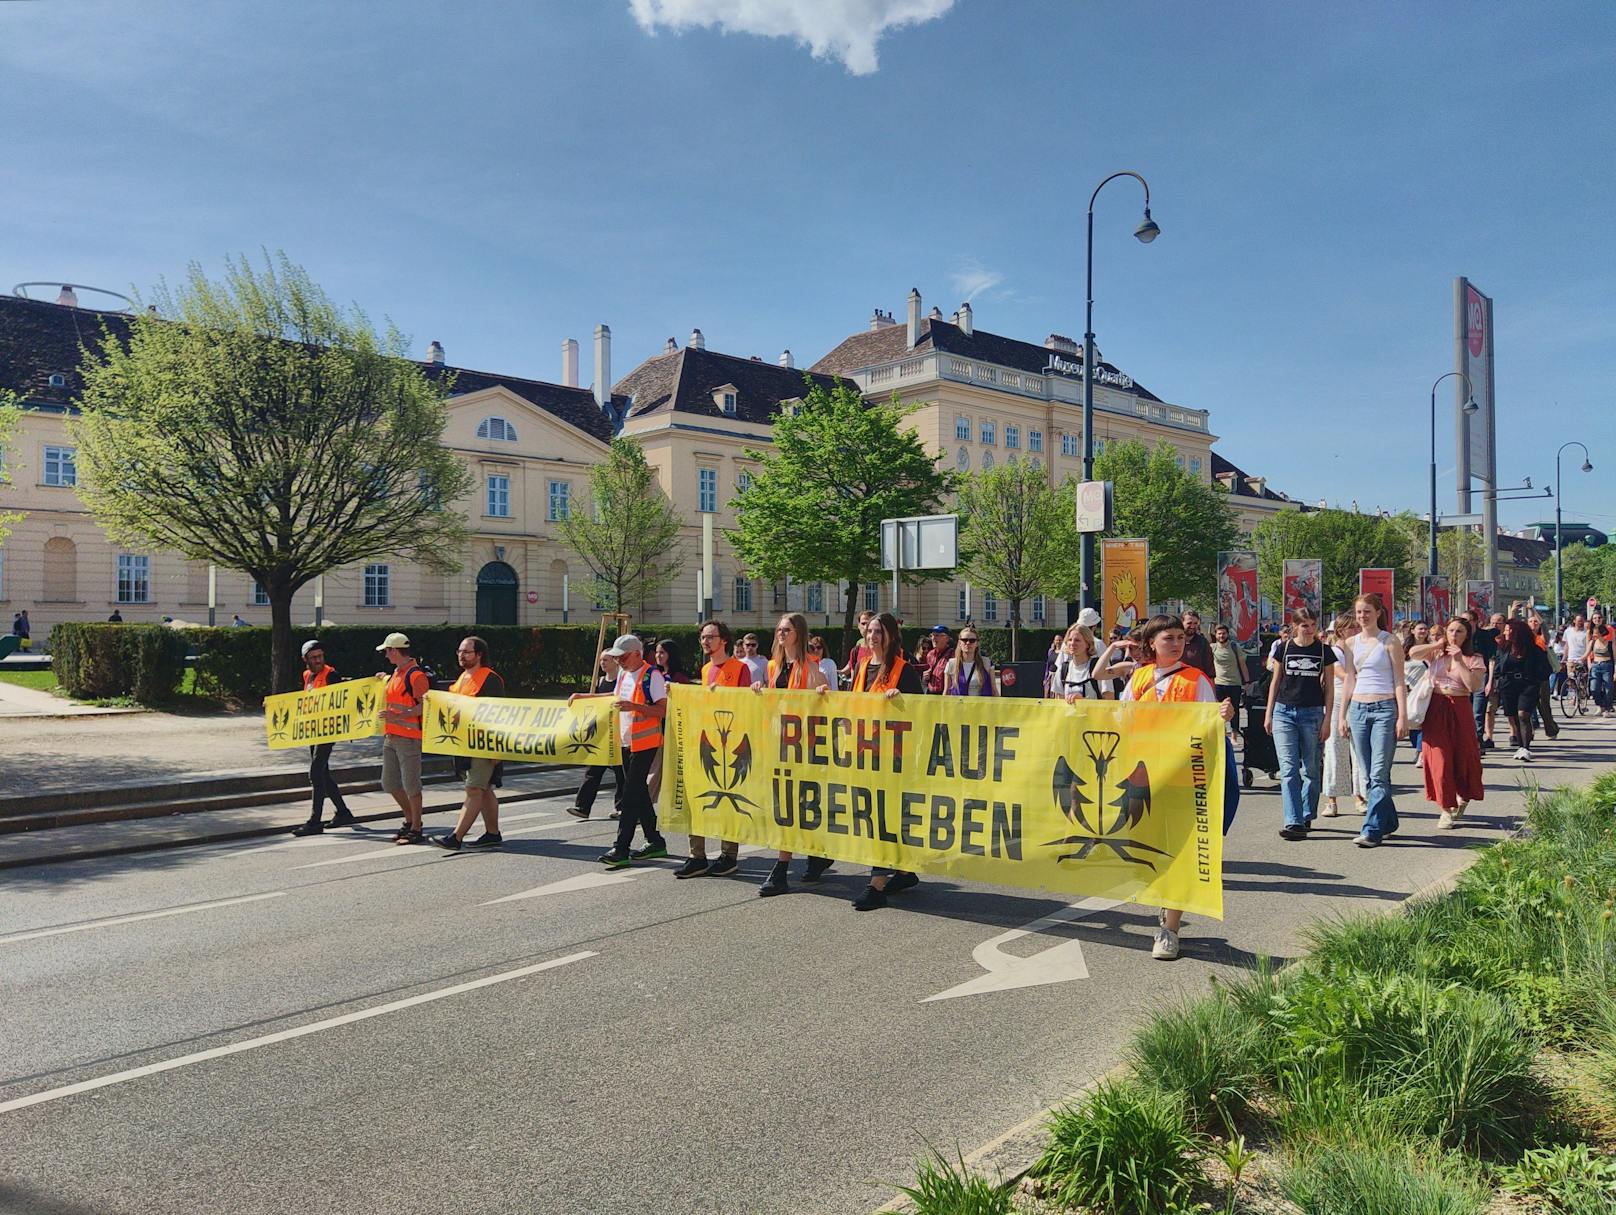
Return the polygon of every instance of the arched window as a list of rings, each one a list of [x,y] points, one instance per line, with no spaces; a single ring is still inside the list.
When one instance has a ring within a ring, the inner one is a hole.
[[[501,416],[491,416],[482,420],[477,429],[477,438],[514,442],[518,441],[515,427]]]

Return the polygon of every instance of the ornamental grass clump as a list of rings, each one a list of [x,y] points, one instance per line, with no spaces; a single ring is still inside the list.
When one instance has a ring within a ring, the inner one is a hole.
[[[1248,1115],[1262,1088],[1262,1024],[1241,1010],[1221,993],[1212,993],[1151,1019],[1136,1034],[1129,1052],[1134,1071],[1143,1083],[1182,1098],[1188,1118],[1200,1129],[1231,1133]]]
[[[1472,1167],[1452,1156],[1424,1152],[1412,1145],[1394,1142],[1374,1143],[1357,1142],[1315,1146],[1290,1158],[1281,1177],[1282,1192],[1305,1215],[1477,1215],[1487,1203],[1487,1193]]]
[[[1202,1143],[1189,1125],[1180,1099],[1136,1080],[1104,1080],[1076,1104],[1057,1110],[1048,1123],[1049,1142],[1031,1173],[1044,1182],[1049,1198],[1067,1206],[1089,1206],[1113,1215],[1163,1215],[1188,1202],[1195,1189],[1206,1181],[1198,1158]]]
[[[915,1215],[1010,1215],[1012,1208],[1012,1186],[1002,1180],[994,1181],[969,1169],[960,1155],[957,1165],[933,1150],[918,1162],[916,1182],[911,1186],[896,1187],[909,1199]]]

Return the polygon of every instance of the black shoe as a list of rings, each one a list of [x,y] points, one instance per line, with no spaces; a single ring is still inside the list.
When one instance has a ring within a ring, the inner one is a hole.
[[[739,859],[735,856],[721,853],[720,857],[709,863],[707,870],[708,876],[732,876],[737,870]]]
[[[855,911],[865,911],[880,908],[887,905],[886,892],[871,885],[851,904]]]
[[[321,834],[325,828],[319,819],[311,819],[293,829],[292,834],[298,837],[303,837]]]
[[[674,876],[679,879],[686,879],[706,875],[710,872],[710,865],[705,857],[691,856],[679,869],[675,871]]]
[[[590,811],[581,809],[579,806],[574,805],[566,807],[566,813],[575,818],[582,820],[588,820],[590,817]]]
[[[777,862],[773,867],[766,881],[759,889],[759,896],[767,898],[789,892],[787,865],[783,862]]]
[[[1290,841],[1298,841],[1308,838],[1308,830],[1306,826],[1300,825],[1286,825],[1280,829],[1279,834],[1281,838]]]
[[[831,858],[809,857],[806,862],[805,870],[801,879],[804,883],[811,883],[819,881],[823,874],[831,868],[834,862]]]
[[[394,842],[399,842],[409,835],[410,831],[410,827],[406,824],[401,826],[394,832],[392,837]]]
[[[477,849],[486,849],[500,846],[504,842],[501,834],[497,832],[485,832],[476,839],[466,843],[467,847]]]
[[[458,835],[450,832],[445,834],[432,836],[429,842],[435,846],[451,851],[458,851],[462,849],[462,841]]]
[[[630,856],[635,862],[667,858],[669,854],[664,844],[648,845],[641,849],[631,851]]]
[[[1495,742],[1490,739],[1484,739],[1478,743],[1480,751],[1491,751],[1495,749]]]
[[[360,820],[349,811],[343,811],[336,814],[326,824],[327,829],[334,829],[348,827],[355,827],[360,825]]]
[[[888,895],[895,894],[914,887],[920,883],[918,877],[914,872],[900,871],[889,877],[883,892]]]
[[[393,842],[399,845],[419,845],[425,842],[424,832],[419,829],[404,828],[400,832]]]
[[[613,848],[600,856],[598,861],[609,869],[620,869],[632,865],[632,859],[629,853]]]

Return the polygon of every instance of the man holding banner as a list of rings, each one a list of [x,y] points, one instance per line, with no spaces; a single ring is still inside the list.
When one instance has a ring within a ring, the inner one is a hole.
[[[465,799],[455,828],[450,832],[432,839],[432,844],[450,851],[460,851],[467,832],[480,815],[483,819],[486,832],[466,846],[477,848],[497,847],[503,842],[498,823],[498,802],[494,787],[498,780],[499,761],[483,757],[457,758],[455,762],[456,773],[465,777]],[[456,652],[461,673],[449,689],[450,694],[468,697],[502,697],[506,691],[502,678],[487,665],[487,644],[481,637],[470,636],[463,639]]]
[[[330,774],[329,762],[334,742],[311,744],[309,774],[312,793],[312,806],[310,818],[292,832],[296,837],[321,834],[326,827],[337,828],[355,825],[359,821],[346,806],[339,787]],[[318,640],[304,642],[301,651],[306,668],[302,681],[305,693],[340,682],[335,669],[326,664],[323,648]],[[328,796],[334,807],[334,817],[328,825],[322,822],[324,804]]]
[[[625,751],[615,777],[623,791],[618,832],[614,845],[598,859],[610,869],[624,868],[636,861],[665,858],[668,854],[665,840],[658,830],[657,815],[649,794],[649,775],[663,741],[663,720],[667,712],[667,685],[662,673],[645,661],[643,642],[635,635],[625,634],[618,637],[608,653],[619,660],[620,672],[613,696],[618,713],[621,744]],[[646,847],[632,851],[636,828],[643,828]],[[567,703],[589,698],[591,694],[574,694]]]
[[[412,655],[409,638],[401,632],[391,632],[377,648],[395,668],[385,684],[384,707],[381,714],[384,730],[381,783],[383,790],[393,796],[403,812],[404,822],[393,841],[401,845],[424,843],[421,776],[423,700],[430,688],[430,678]]]

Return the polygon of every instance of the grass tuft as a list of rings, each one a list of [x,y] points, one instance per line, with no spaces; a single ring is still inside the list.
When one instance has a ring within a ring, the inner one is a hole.
[[[1304,1215],[1478,1215],[1487,1200],[1487,1193],[1473,1169],[1454,1157],[1424,1153],[1412,1145],[1396,1143],[1340,1143],[1318,1147],[1292,1157],[1282,1177],[1282,1190]]]
[[[1012,1208],[1012,1186],[1003,1180],[993,1181],[969,1169],[960,1155],[957,1166],[934,1149],[919,1161],[915,1185],[897,1187],[910,1201],[916,1215],[1010,1215]]]
[[[1174,1096],[1131,1080],[1105,1080],[1075,1105],[1058,1110],[1048,1123],[1049,1141],[1032,1174],[1044,1180],[1054,1200],[1067,1206],[1088,1205],[1116,1215],[1161,1215],[1187,1203],[1196,1187],[1205,1180],[1198,1156],[1202,1143],[1187,1122],[1182,1102]]]
[[[1248,1116],[1262,1088],[1262,1025],[1220,992],[1191,1001],[1150,1020],[1136,1033],[1130,1052],[1133,1069],[1143,1083],[1182,1097],[1187,1115],[1199,1129],[1233,1132],[1236,1125]]]

